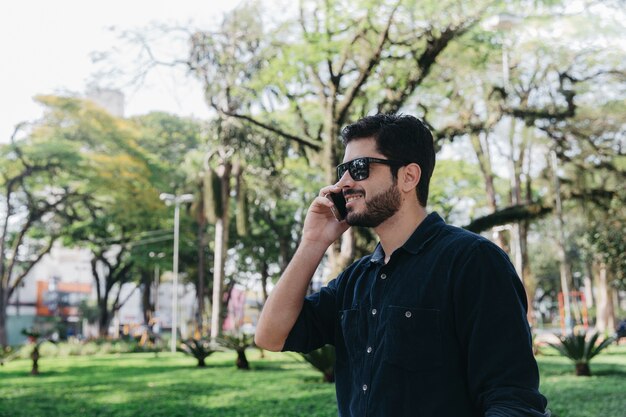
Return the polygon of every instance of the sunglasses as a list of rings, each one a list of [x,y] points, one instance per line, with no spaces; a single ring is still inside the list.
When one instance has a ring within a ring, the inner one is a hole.
[[[392,166],[403,166],[408,163],[398,161],[383,159],[368,157],[361,157],[341,164],[336,167],[338,180],[342,178],[347,170],[354,181],[361,181],[366,179],[369,177],[370,169],[370,164],[377,163]]]

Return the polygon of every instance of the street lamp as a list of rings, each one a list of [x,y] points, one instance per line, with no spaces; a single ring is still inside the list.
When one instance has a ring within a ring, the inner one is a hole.
[[[176,352],[177,340],[177,323],[178,319],[177,315],[178,305],[178,260],[179,238],[179,212],[181,203],[188,203],[193,201],[193,195],[189,194],[185,194],[176,196],[171,194],[163,193],[160,195],[160,199],[168,205],[174,204],[175,208],[174,223],[174,237],[173,260],[173,276],[172,299],[172,317],[171,352]]]

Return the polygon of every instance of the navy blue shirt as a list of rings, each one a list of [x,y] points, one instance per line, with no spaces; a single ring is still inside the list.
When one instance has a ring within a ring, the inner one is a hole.
[[[307,297],[302,310],[284,345],[284,351],[308,352],[328,343],[336,347],[336,391],[340,417],[396,417],[545,416],[546,399],[538,392],[539,377],[526,316],[527,303],[523,287],[506,254],[487,239],[459,228],[448,225],[435,213],[431,213],[418,227],[404,245],[392,254],[388,263],[384,263],[385,255],[379,243],[373,254],[358,260],[317,293]]]

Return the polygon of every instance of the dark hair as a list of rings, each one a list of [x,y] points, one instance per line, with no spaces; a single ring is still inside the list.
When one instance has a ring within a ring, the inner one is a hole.
[[[389,159],[418,164],[421,169],[421,177],[416,189],[417,197],[421,205],[425,207],[428,199],[430,181],[435,165],[435,154],[432,134],[422,121],[412,116],[400,114],[378,114],[365,117],[345,127],[341,133],[343,144],[346,145],[353,140],[372,138],[376,140],[377,151]],[[392,175],[397,178],[398,167],[392,169]]]

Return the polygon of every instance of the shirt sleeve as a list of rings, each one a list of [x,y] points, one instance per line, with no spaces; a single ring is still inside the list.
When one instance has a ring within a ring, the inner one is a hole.
[[[453,272],[459,276],[454,292],[455,318],[458,336],[465,355],[469,391],[475,407],[489,417],[547,417],[551,414],[545,411],[547,400],[538,392],[539,376],[537,364],[532,351],[532,340],[529,326],[526,318],[527,304],[524,288],[507,255],[491,242],[479,240],[470,250],[460,269]]]
[[[305,298],[302,310],[299,315],[297,320],[289,334],[283,348],[283,351],[292,351],[296,352],[307,353],[328,344],[334,345],[335,333],[338,317],[337,302],[336,298],[337,292],[337,279],[330,281],[327,286],[322,287],[320,291]]]

